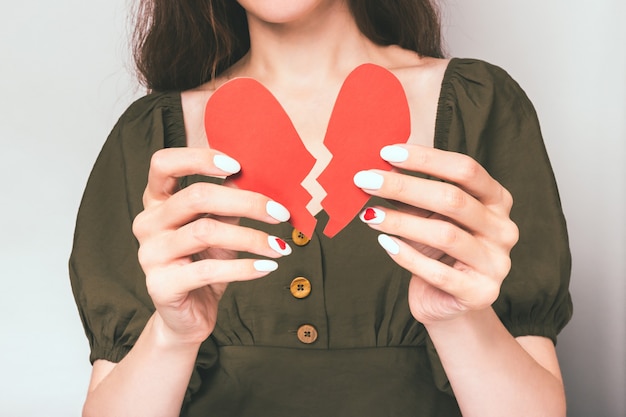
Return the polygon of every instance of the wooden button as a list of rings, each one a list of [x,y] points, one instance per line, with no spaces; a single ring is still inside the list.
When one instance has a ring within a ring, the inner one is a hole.
[[[310,344],[314,343],[317,339],[318,335],[317,331],[315,327],[311,325],[306,324],[299,327],[297,332],[297,336],[300,342],[306,344]]]
[[[309,243],[310,239],[301,232],[298,230],[294,228],[292,232],[292,238],[294,243],[298,246],[304,246]]]
[[[292,295],[296,298],[301,299],[305,298],[310,295],[311,289],[311,284],[309,280],[303,277],[297,277],[291,282],[290,287],[290,291]]]

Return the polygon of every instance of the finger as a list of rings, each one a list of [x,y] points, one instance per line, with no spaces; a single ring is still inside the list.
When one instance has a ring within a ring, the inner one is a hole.
[[[165,148],[154,153],[151,160],[147,187],[144,194],[144,207],[148,207],[155,202],[163,201],[178,190],[178,179],[185,176],[195,174],[207,176],[224,177],[240,171],[240,164],[233,159],[213,149],[205,148]]]
[[[249,228],[224,223],[212,218],[200,218],[174,231],[158,235],[141,245],[139,252],[139,258],[141,265],[145,268],[156,265],[166,265],[176,260],[189,257],[209,248],[216,248],[253,253],[261,256],[274,258],[289,255],[292,249],[284,240],[261,231]]]
[[[381,150],[381,157],[395,166],[404,169],[423,173],[455,184],[473,196],[484,204],[490,206],[502,206],[508,213],[512,205],[512,198],[510,194],[501,184],[491,177],[487,171],[476,161],[469,156],[459,153],[417,145],[402,144],[387,146]]]
[[[359,217],[372,228],[379,231],[404,238],[411,242],[416,242],[436,249],[464,263],[477,270],[488,272],[491,259],[490,252],[482,242],[466,231],[456,225],[441,219],[419,217],[393,210],[385,209],[381,207],[371,207],[363,211]]]
[[[473,309],[485,308],[493,304],[499,295],[501,280],[491,279],[484,275],[463,271],[436,260],[428,257],[413,249],[404,242],[397,238],[383,234],[378,237],[379,243],[395,262],[434,287],[454,297],[460,305]]]
[[[258,193],[207,183],[196,183],[176,193],[161,204],[139,214],[135,220],[133,230],[138,239],[155,234],[159,230],[174,230],[207,214],[234,217],[245,217],[273,224],[289,220],[290,214],[285,207]],[[157,229],[154,225],[159,225]]]
[[[482,234],[496,233],[501,225],[501,218],[486,207],[480,202],[460,188],[452,184],[414,177],[399,173],[374,170],[357,172],[354,179],[355,184],[363,189],[367,193],[388,199],[398,201],[416,207],[437,213],[451,219],[472,231]]]
[[[172,299],[179,299],[194,290],[213,284],[252,280],[263,277],[278,268],[278,262],[271,260],[261,259],[257,260],[251,259],[219,260],[213,259],[208,259],[189,263],[185,265],[162,269],[149,275],[147,282],[148,292],[155,302],[165,302]]]

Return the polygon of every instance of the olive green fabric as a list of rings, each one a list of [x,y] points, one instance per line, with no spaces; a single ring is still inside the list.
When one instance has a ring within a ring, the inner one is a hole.
[[[410,274],[396,265],[376,243],[376,233],[356,219],[332,240],[320,233],[328,219],[323,211],[318,216],[318,226],[310,244],[300,247],[292,243],[290,224],[270,226],[250,221],[243,222],[281,237],[290,243],[294,253],[279,260],[279,269],[263,279],[230,285],[220,303],[217,328],[201,348],[181,416],[381,416],[460,416],[443,368],[423,326],[412,318],[406,301]],[[512,252],[512,269],[493,308],[513,336],[540,335],[553,340],[571,317],[572,307],[568,289],[570,261],[566,228],[557,190],[533,106],[518,85],[502,69],[477,60],[452,59],[441,86],[436,126],[435,147],[470,154],[512,193],[515,201],[511,216],[520,228],[520,240]],[[138,100],[125,112],[107,140],[90,176],[79,212],[70,267],[72,286],[91,349],[91,362],[101,358],[118,363],[132,347],[154,309],[136,256],[138,245],[131,231],[132,220],[142,209],[142,197],[151,155],[160,148],[186,146],[179,93],[155,93]],[[311,281],[312,292],[306,299],[294,299],[289,290],[290,281],[302,275]],[[304,345],[295,334],[302,323],[314,325],[320,335],[314,344]]]

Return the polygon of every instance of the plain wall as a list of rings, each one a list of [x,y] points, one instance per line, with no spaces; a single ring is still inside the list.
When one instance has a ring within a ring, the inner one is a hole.
[[[44,416],[59,417],[79,416],[86,391],[91,367],[88,361],[88,347],[71,293],[67,269],[76,212],[88,174],[106,136],[121,113],[138,91],[127,70],[126,35],[126,0],[64,0],[52,1],[38,0],[27,2],[1,0],[0,20],[0,165],[2,200],[0,207],[0,330],[0,417]]]
[[[523,2],[483,0],[448,0],[444,12],[444,24],[451,54],[481,58],[504,67],[523,87],[534,103],[539,115],[546,144],[559,185],[564,210],[568,223],[573,260],[571,288],[574,304],[574,318],[558,339],[557,346],[566,385],[570,417],[626,417],[626,225],[626,72],[626,3],[622,0],[583,1],[579,0],[528,0]]]
[[[4,2],[0,16],[0,169],[3,195],[0,210],[0,330],[0,416],[79,416],[89,377],[88,349],[70,291],[67,268],[76,211],[88,173],[105,138],[123,109],[141,93],[130,77],[126,46],[126,9],[130,0],[56,1]],[[537,107],[568,220],[574,264],[571,287],[575,305],[575,318],[561,335],[557,346],[566,382],[570,417],[625,417],[626,340],[625,289],[626,226],[623,219],[626,208],[626,121],[626,55],[625,6],[622,0],[571,1],[448,0],[444,8],[444,26],[451,55],[482,58],[504,67],[520,82]]]

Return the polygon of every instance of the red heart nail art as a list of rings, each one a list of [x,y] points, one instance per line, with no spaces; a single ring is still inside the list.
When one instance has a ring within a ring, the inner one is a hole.
[[[375,210],[371,208],[367,208],[363,216],[366,221],[368,221],[372,220],[376,218],[376,214]]]
[[[275,240],[279,246],[279,247],[281,250],[285,250],[287,246],[286,242],[283,240],[279,238],[275,238]]]
[[[241,173],[231,177],[239,188],[260,192],[284,205],[291,212],[291,224],[307,236],[312,236],[317,220],[305,209],[312,196],[300,185],[316,161],[305,148],[291,121],[280,104],[266,88],[252,79],[240,78],[228,82],[216,90],[207,104],[205,115],[205,127],[210,146],[221,151],[238,160],[242,167]],[[323,143],[333,156],[329,164],[317,180],[327,193],[321,204],[330,217],[324,231],[325,236],[333,237],[357,215],[370,196],[353,184],[353,177],[358,171],[370,169],[390,170],[392,166],[380,158],[379,150],[386,145],[406,142],[410,134],[410,115],[406,96],[398,79],[384,68],[371,64],[364,64],[352,71],[344,82],[335,104]]]

